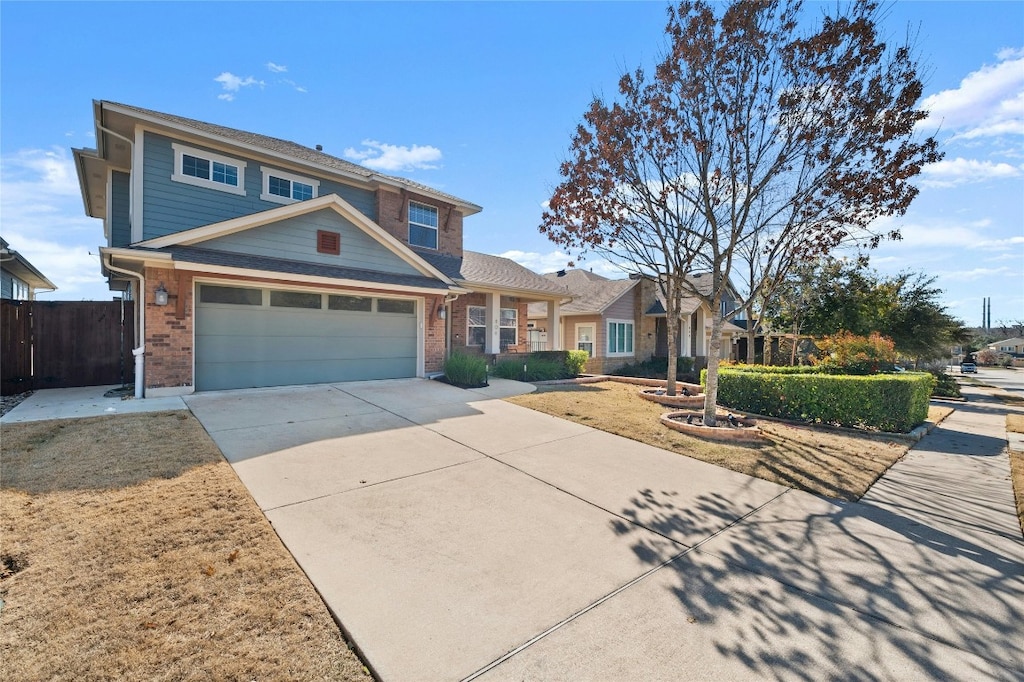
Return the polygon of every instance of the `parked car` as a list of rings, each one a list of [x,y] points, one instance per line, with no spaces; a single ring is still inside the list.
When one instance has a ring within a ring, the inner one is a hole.
[[[966,363],[961,363],[960,368],[962,374],[971,373],[977,374],[977,367],[975,363],[964,362]]]

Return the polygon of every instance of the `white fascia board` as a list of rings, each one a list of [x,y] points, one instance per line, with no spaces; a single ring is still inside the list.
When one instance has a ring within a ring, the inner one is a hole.
[[[439,196],[429,188],[417,186],[404,182],[399,178],[392,178],[373,173],[367,175],[347,172],[336,168],[303,160],[262,147],[231,139],[209,134],[156,117],[152,117],[137,111],[121,108],[111,102],[104,102],[104,108],[152,125],[156,128],[153,132],[159,132],[160,128],[173,130],[177,133],[208,144],[212,141],[222,146],[235,149],[242,149],[258,155],[281,160],[291,165],[301,168],[312,168],[325,175],[345,178],[367,184],[375,183],[412,191],[452,205],[451,197]],[[461,209],[466,216],[482,211],[482,207],[461,200],[456,206]]]
[[[79,186],[85,212],[88,217],[95,217],[89,198],[88,189],[88,172],[86,168],[87,161],[102,161],[96,150],[72,148],[72,152],[79,183]]]
[[[174,261],[173,265],[176,270],[194,272],[212,275],[227,275],[248,280],[269,280],[286,282],[298,286],[325,286],[374,291],[411,293],[412,294],[443,295],[447,293],[465,294],[469,292],[456,287],[449,287],[442,289],[403,285],[367,282],[363,280],[344,279],[319,276],[312,276],[236,267],[211,265],[181,261]]]
[[[135,249],[120,247],[100,247],[101,263],[103,262],[103,257],[108,255],[113,259],[117,259],[121,261],[129,261],[142,267],[149,266],[167,268],[173,268],[174,264],[170,253],[151,253],[141,252]]]
[[[436,278],[448,285],[455,285],[454,281],[435,268],[336,194],[328,194],[317,198],[295,203],[184,231],[144,241],[138,245],[153,248],[161,248],[178,245],[193,245],[212,239],[325,209],[332,209],[361,229],[423,275]]]
[[[460,280],[458,283],[465,287],[472,293],[493,293],[501,295],[513,296],[517,296],[534,299],[538,302],[543,301],[558,301],[560,305],[573,301],[572,297],[568,297],[560,293],[542,292],[535,290],[512,287],[501,287],[491,284],[479,284],[466,280]]]

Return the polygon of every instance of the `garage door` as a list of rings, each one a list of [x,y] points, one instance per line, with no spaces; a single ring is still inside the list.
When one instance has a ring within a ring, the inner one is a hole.
[[[195,322],[195,390],[209,390],[408,377],[415,376],[417,367],[417,320],[415,300],[202,284],[198,286]]]

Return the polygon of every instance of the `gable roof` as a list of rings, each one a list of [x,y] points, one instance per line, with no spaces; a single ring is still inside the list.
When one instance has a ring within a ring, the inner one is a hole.
[[[18,252],[9,248],[9,243],[0,236],[0,251],[4,257],[0,261],[0,268],[28,285],[32,290],[43,289],[55,290],[58,288],[23,256]]]
[[[336,194],[328,194],[311,199],[286,205],[191,229],[139,242],[137,246],[154,249],[176,246],[192,246],[217,238],[322,210],[333,210],[425,276],[434,277],[448,284],[454,283],[449,277],[432,265],[403,243],[385,231]]]
[[[561,313],[565,315],[601,314],[611,305],[636,286],[640,280],[632,279],[612,280],[585,270],[573,269],[545,274],[544,278],[562,288],[573,297],[572,301],[562,306]]]
[[[459,257],[414,249],[417,254],[453,280],[475,290],[495,290],[517,292],[528,295],[538,295],[551,300],[559,299],[564,300],[570,298],[564,288],[555,285],[539,275],[510,259],[471,251],[463,251],[463,257]]]
[[[455,196],[411,180],[381,173],[329,154],[291,141],[122,103],[101,100],[94,102],[97,131],[97,143],[100,153],[104,152],[102,143],[104,131],[99,127],[104,124],[103,111],[117,113],[182,131],[190,131],[203,137],[234,145],[267,152],[309,166],[362,180],[368,183],[377,183],[401,189],[407,189],[455,205],[467,216],[483,210],[480,206]]]

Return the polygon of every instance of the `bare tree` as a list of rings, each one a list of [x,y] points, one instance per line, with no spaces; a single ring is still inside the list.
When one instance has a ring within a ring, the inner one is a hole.
[[[618,102],[595,98],[573,136],[569,159],[561,165],[562,180],[555,189],[539,229],[555,242],[578,252],[595,252],[658,281],[666,301],[669,350],[669,393],[673,393],[681,299],[696,295],[713,310],[704,422],[714,426],[722,319],[716,312],[745,247],[756,266],[738,310],[750,309],[753,300],[797,262],[818,257],[847,242],[873,247],[883,238],[900,238],[896,230],[881,235],[870,228],[877,217],[903,214],[918,191],[910,182],[924,164],[941,158],[934,138],[918,139],[913,129],[927,114],[914,108],[923,91],[910,45],[888,49],[878,35],[879,9],[874,2],[858,1],[837,7],[805,29],[800,24],[801,3],[796,0],[730,3],[719,15],[708,2],[684,2],[668,11],[666,52],[649,77],[641,68],[620,77]],[[686,274],[708,272],[711,285],[698,291]]]

